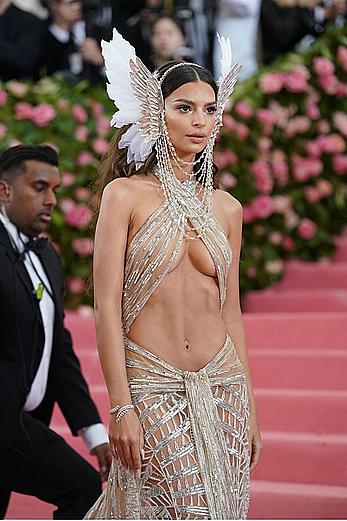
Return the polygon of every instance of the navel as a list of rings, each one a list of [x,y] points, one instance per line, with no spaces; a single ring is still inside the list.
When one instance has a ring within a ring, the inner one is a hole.
[[[185,339],[184,342],[184,346],[187,352],[190,348],[190,343],[188,339]]]

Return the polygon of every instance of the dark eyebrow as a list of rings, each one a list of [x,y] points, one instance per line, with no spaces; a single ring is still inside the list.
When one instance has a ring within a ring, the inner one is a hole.
[[[178,102],[182,103],[186,103],[191,105],[195,105],[195,103],[191,100],[186,99],[182,98],[178,99],[173,100],[173,103],[178,103]],[[206,104],[204,105],[206,106],[212,106],[216,105],[216,101],[212,101],[214,102],[210,102]]]

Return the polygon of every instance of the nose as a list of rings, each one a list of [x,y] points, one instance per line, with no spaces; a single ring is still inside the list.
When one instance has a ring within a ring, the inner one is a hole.
[[[194,127],[201,128],[205,126],[205,116],[203,111],[201,110],[196,110],[194,113],[192,122]]]
[[[56,206],[57,202],[57,200],[55,192],[53,190],[49,190],[46,192],[45,205],[53,208]]]

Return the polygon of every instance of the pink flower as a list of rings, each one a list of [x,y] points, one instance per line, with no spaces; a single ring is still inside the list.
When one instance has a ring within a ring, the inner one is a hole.
[[[285,85],[286,89],[290,92],[296,93],[305,92],[309,89],[308,83],[307,82],[310,76],[308,69],[302,65],[298,65],[293,67],[293,68],[286,76],[285,81]]]
[[[321,196],[319,192],[316,187],[310,186],[309,186],[304,189],[304,194],[307,201],[314,204],[314,203],[318,202],[321,198]]]
[[[235,128],[236,124],[236,122],[233,117],[229,114],[225,112],[224,112],[222,120],[224,128],[229,132],[233,132]]]
[[[20,120],[28,120],[32,118],[34,107],[28,103],[24,102],[20,102],[15,104],[15,110],[16,118]]]
[[[313,63],[313,68],[316,73],[320,76],[330,76],[334,74],[335,72],[335,66],[333,62],[328,59],[327,58],[318,56],[314,58]]]
[[[290,196],[288,195],[277,195],[279,196],[274,196],[272,199],[273,208],[274,212],[278,213],[283,214],[290,210],[292,207],[292,200]]]
[[[271,260],[266,262],[265,265],[265,270],[270,274],[276,275],[283,272],[283,261],[280,259],[276,259],[278,260]]]
[[[337,77],[335,76],[319,76],[318,81],[319,84],[322,89],[326,94],[331,95],[335,95],[337,92],[338,87],[339,83]]]
[[[328,197],[333,193],[333,189],[332,185],[328,180],[324,179],[319,179],[317,182],[316,187],[317,185],[317,189],[321,197],[324,198]]]
[[[242,123],[238,123],[236,126],[235,131],[237,138],[243,141],[246,140],[249,135],[250,131],[249,127]]]
[[[76,277],[75,278],[71,278],[67,280],[67,286],[70,292],[74,294],[80,294],[84,291],[85,287],[85,283],[82,278]]]
[[[337,154],[339,155],[332,156],[332,164],[334,171],[340,175],[342,175],[347,172],[347,155]]]
[[[296,116],[289,121],[286,130],[285,128],[286,136],[291,137],[298,133],[305,133],[310,129],[311,123],[309,119],[305,116]]]
[[[245,205],[243,208],[243,220],[245,224],[248,224],[255,220],[255,215],[253,209],[251,205]]]
[[[268,195],[263,194],[255,197],[252,203],[252,207],[256,218],[265,219],[269,217],[273,212],[274,208],[272,198]]]
[[[255,177],[261,177],[270,173],[270,169],[268,163],[262,160],[256,160],[251,164],[250,169],[252,173]]]
[[[277,245],[281,244],[282,240],[282,234],[279,232],[275,230],[276,231],[272,231],[269,235],[269,240],[273,245]]]
[[[91,195],[91,191],[87,188],[83,187],[78,187],[75,191],[75,197],[80,200],[87,200],[89,199]]]
[[[59,200],[59,206],[63,213],[65,214],[71,211],[72,211],[75,206],[75,202],[70,198],[66,197],[64,197]]]
[[[319,136],[317,139],[319,145],[322,152],[334,154],[344,153],[345,149],[345,140],[338,134],[331,134],[324,136]]]
[[[103,106],[101,103],[94,100],[91,100],[90,107],[91,105],[92,113],[95,119],[98,119],[103,113]]]
[[[296,154],[293,158],[293,175],[295,179],[299,182],[305,182],[312,177],[319,175],[323,169],[323,164],[319,158],[313,157],[309,157],[305,158]]]
[[[260,78],[259,83],[260,89],[263,93],[270,94],[274,94],[280,92],[283,86],[283,74],[274,72],[264,73]]]
[[[93,242],[91,239],[87,238],[77,238],[79,239],[74,239],[72,242],[72,249],[79,255],[85,257],[91,255],[93,251]]]
[[[306,104],[306,113],[309,119],[310,118],[311,120],[315,120],[318,119],[320,116],[320,112],[319,107],[314,103],[310,102]]]
[[[243,101],[238,101],[235,105],[234,110],[239,116],[244,118],[246,119],[250,118],[253,114],[253,109],[250,105]]]
[[[333,116],[333,121],[334,125],[337,129],[342,134],[347,138],[347,115],[343,112],[335,112]]]
[[[237,185],[237,180],[235,177],[235,176],[228,172],[223,172],[221,179],[221,183],[222,183],[224,189],[227,190],[233,188]]]
[[[75,175],[69,172],[63,172],[61,176],[62,185],[67,187],[73,185],[76,181]]]
[[[77,156],[76,160],[76,164],[79,166],[86,166],[92,164],[94,159],[93,155],[88,151],[83,151]]]
[[[264,152],[266,152],[270,150],[272,146],[273,142],[272,141],[269,137],[265,136],[261,136],[258,141],[258,145],[260,150]]]
[[[62,110],[66,110],[70,108],[71,106],[71,102],[69,100],[63,99],[59,99],[57,103],[59,109]]]
[[[111,129],[110,123],[108,119],[104,117],[102,117],[96,120],[96,129],[97,133],[100,137],[104,137],[108,135]]]
[[[106,153],[108,149],[108,143],[105,139],[101,138],[95,138],[92,144],[93,148],[93,149],[97,154],[102,155]]]
[[[7,132],[7,126],[5,124],[1,123],[0,124],[0,139],[3,139],[5,136]]]
[[[337,50],[337,59],[341,66],[345,73],[346,71],[347,73],[347,48],[343,46],[339,46]]]
[[[327,134],[329,131],[330,133],[330,126],[328,121],[324,119],[321,119],[321,120],[317,122],[317,129],[320,133],[325,134]]]
[[[14,81],[10,81],[7,85],[8,90],[17,96],[22,97],[26,95],[28,91],[29,87],[25,84],[20,82]]]
[[[214,161],[218,168],[223,169],[225,169],[227,166],[235,164],[238,160],[238,158],[236,154],[232,151],[228,149],[226,149],[222,151],[216,151],[214,154]]]
[[[7,99],[7,95],[6,91],[2,90],[0,90],[0,107],[6,105]]]
[[[319,145],[316,141],[307,141],[305,145],[305,150],[307,153],[308,154],[315,157],[319,157],[321,153],[321,149]]]
[[[33,122],[37,127],[42,128],[46,127],[56,116],[56,112],[53,106],[48,104],[40,104],[33,109],[32,117],[31,118]]]
[[[83,204],[76,204],[72,209],[66,212],[65,217],[66,221],[69,226],[81,229],[85,229],[89,224],[92,217],[92,212],[90,208]]]
[[[88,119],[88,115],[85,109],[80,105],[77,104],[73,106],[72,113],[74,119],[76,123],[81,124],[82,124],[86,123]]]
[[[257,275],[257,271],[256,267],[249,267],[246,271],[247,276],[250,278],[255,278]]]
[[[303,239],[308,240],[312,239],[316,234],[317,230],[317,225],[311,220],[307,218],[303,218],[300,222],[297,228],[297,232],[299,236]]]
[[[288,165],[284,160],[274,160],[272,163],[272,171],[275,178],[279,186],[286,186],[288,182],[288,174],[289,170]]]
[[[89,134],[89,130],[87,126],[81,125],[82,126],[78,126],[75,130],[74,136],[77,141],[81,142],[85,142],[87,139]]]
[[[284,235],[283,238],[282,244],[285,251],[290,252],[295,250],[295,243],[293,239],[288,235]]]
[[[275,118],[273,114],[270,110],[266,109],[258,109],[256,112],[256,117],[259,122],[264,125],[271,126],[275,123]]]
[[[339,98],[345,98],[347,95],[347,84],[339,82],[337,86],[336,93],[336,97]]]

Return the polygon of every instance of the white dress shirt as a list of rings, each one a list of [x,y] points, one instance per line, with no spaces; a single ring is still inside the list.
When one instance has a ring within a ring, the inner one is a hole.
[[[33,285],[34,293],[36,293],[40,284],[44,283],[45,288],[39,301],[39,306],[44,328],[45,341],[41,360],[25,402],[24,407],[24,411],[31,411],[37,408],[41,403],[46,392],[53,340],[54,316],[55,310],[53,301],[49,294],[52,290],[41,262],[39,258],[33,251],[25,252],[24,260],[24,264]],[[106,430],[103,424],[100,423],[80,429],[79,433],[83,438],[89,451],[98,445],[109,442]],[[17,227],[5,216],[0,211],[0,219],[5,227],[14,248],[19,252],[23,252],[25,245],[30,239],[22,233],[18,231]]]
[[[239,79],[243,80],[256,73],[258,68],[257,59],[257,40],[258,26],[260,14],[260,0],[219,0],[215,24],[217,33],[226,38],[230,38],[232,53],[232,63],[240,63],[243,67],[239,75]],[[221,73],[220,60],[221,56],[219,42],[216,40],[214,46],[213,61],[215,77],[218,79]]]

